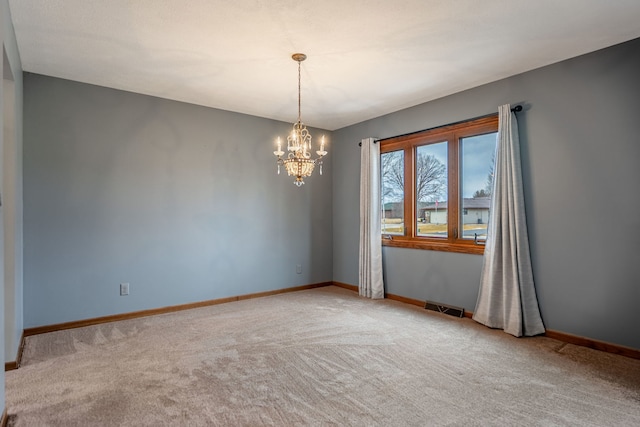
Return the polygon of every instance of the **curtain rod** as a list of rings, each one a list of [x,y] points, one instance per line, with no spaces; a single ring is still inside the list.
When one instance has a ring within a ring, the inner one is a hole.
[[[411,132],[406,134],[398,135],[386,138],[378,139],[374,140],[374,143],[388,139],[411,135],[433,129],[437,129],[438,127],[449,126],[458,124],[487,117],[493,116],[498,113],[493,113],[481,116],[473,118],[460,121],[441,126],[434,127],[434,128],[419,130],[420,131]],[[521,105],[517,105],[510,109],[515,113],[520,112],[524,109]],[[362,147],[362,142],[359,142],[358,145]]]

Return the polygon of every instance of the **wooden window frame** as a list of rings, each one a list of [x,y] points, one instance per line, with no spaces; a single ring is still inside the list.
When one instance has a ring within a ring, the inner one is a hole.
[[[404,154],[404,217],[405,230],[404,235],[381,235],[383,246],[410,248],[474,254],[484,254],[484,244],[476,244],[472,239],[464,239],[458,236],[458,229],[462,226],[459,213],[461,208],[460,187],[460,147],[462,138],[497,132],[498,128],[498,114],[444,126],[415,133],[382,140],[380,148],[381,154],[389,152],[402,150]],[[415,190],[416,181],[415,174],[415,154],[418,146],[447,141],[448,156],[447,163],[448,174],[447,203],[447,238],[420,236],[416,235],[417,213],[417,204]]]

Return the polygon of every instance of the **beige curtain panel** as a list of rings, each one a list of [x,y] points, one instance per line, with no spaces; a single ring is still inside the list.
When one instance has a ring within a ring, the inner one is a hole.
[[[523,190],[518,129],[516,115],[511,111],[510,104],[499,106],[499,124],[490,217],[478,298],[473,317],[476,321],[492,328],[498,328],[517,337],[538,335],[545,332],[538,305],[531,264]]]
[[[384,298],[384,290],[382,266],[381,231],[381,207],[380,184],[380,152],[379,145],[373,137],[361,140],[361,170],[360,193],[360,238],[359,261],[359,294],[368,298],[379,299]]]

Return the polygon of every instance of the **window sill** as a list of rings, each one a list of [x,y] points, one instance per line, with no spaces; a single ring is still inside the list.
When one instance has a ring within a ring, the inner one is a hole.
[[[476,245],[473,241],[467,242],[459,242],[454,243],[450,242],[443,242],[420,240],[410,240],[394,236],[394,239],[382,239],[382,246],[408,248],[412,249],[431,250],[447,252],[463,253],[468,254],[483,255],[485,247],[484,245]]]

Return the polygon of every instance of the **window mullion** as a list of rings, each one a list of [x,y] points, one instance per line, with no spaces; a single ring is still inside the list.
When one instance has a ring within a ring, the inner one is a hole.
[[[459,139],[456,134],[452,134],[448,141],[448,162],[449,166],[448,185],[447,217],[448,225],[448,241],[456,241],[462,232],[459,228],[458,212],[459,198]]]
[[[412,238],[415,237],[414,226],[416,222],[415,195],[415,157],[414,155],[415,149],[413,145],[407,145],[404,150],[405,162],[404,181],[405,197],[404,201],[405,221],[405,236]]]

